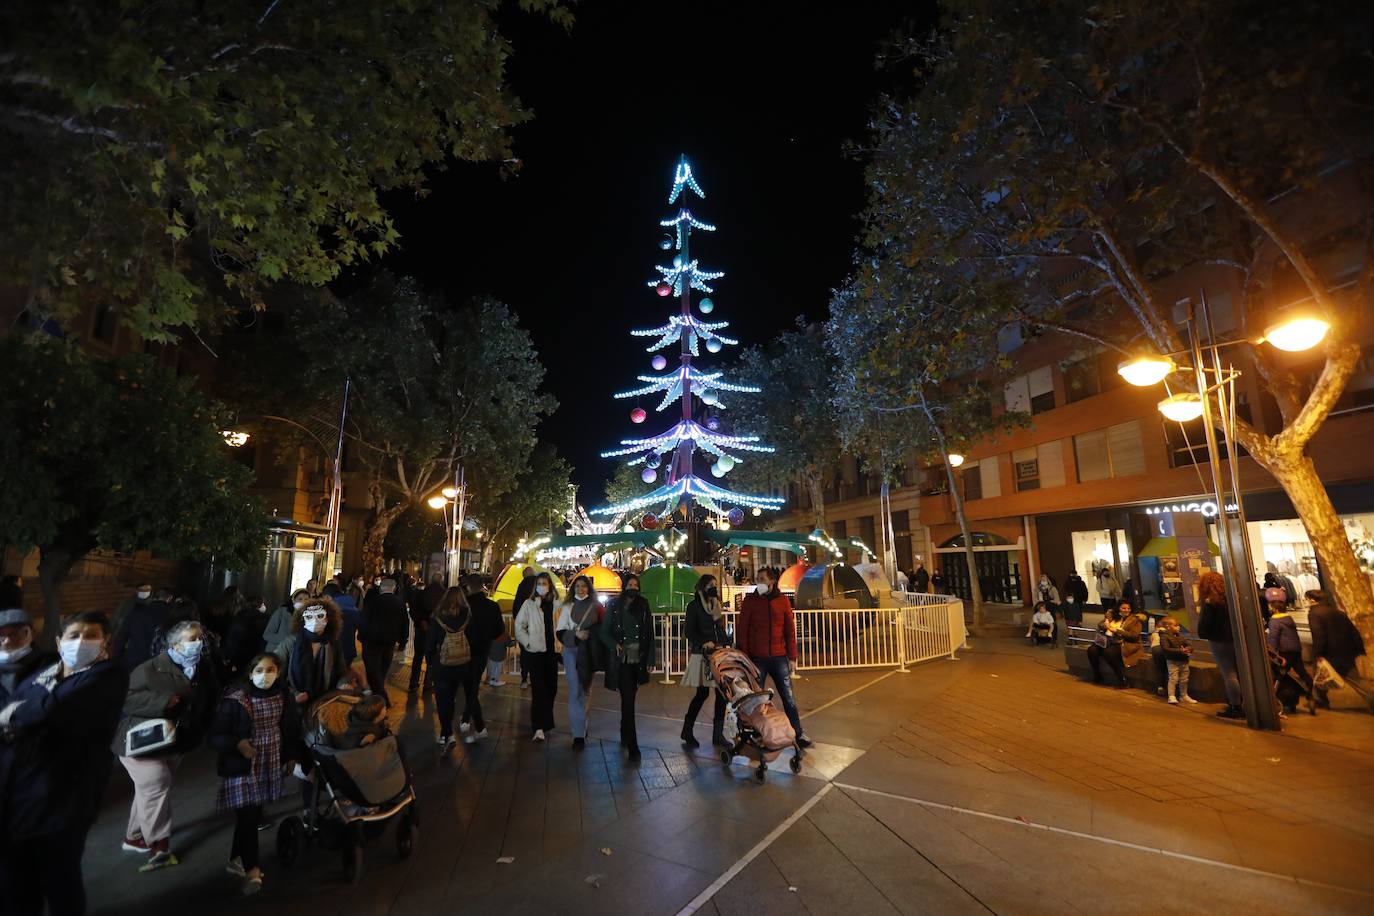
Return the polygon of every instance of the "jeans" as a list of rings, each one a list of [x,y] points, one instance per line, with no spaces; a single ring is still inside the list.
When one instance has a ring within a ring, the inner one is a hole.
[[[558,656],[554,652],[540,652],[526,653],[529,663],[528,669],[531,686],[531,727],[535,730],[552,730],[555,726],[553,710],[558,688]]]
[[[688,735],[694,727],[696,719],[705,701],[708,694],[712,692],[712,687],[703,685],[696,688],[684,719],[683,734]],[[722,694],[716,690],[712,724],[713,739],[722,734],[726,702]]]
[[[565,648],[563,650],[564,668],[567,681],[569,714],[571,733],[574,738],[586,738],[590,690],[590,684],[586,689],[582,686],[577,669],[577,648]],[[591,638],[596,638],[594,634]]]
[[[1209,644],[1211,652],[1223,681],[1228,704],[1239,708],[1242,704],[1242,696],[1238,676],[1238,668],[1234,643],[1230,641],[1210,640]]]
[[[231,849],[231,858],[238,857],[241,861],[246,872],[259,866],[259,855],[258,828],[262,820],[262,805],[251,805],[235,809],[235,825]]]
[[[424,620],[413,624],[413,637],[407,647],[414,646],[414,650],[407,652],[411,655],[410,662],[410,673],[409,688],[413,691],[420,685],[422,672],[426,661],[424,653],[421,649],[425,644],[425,638],[429,622]],[[426,684],[433,681],[433,671],[429,670],[426,674]]]
[[[1183,698],[1188,696],[1188,688],[1190,672],[1190,666],[1188,661],[1180,661],[1166,660],[1168,670],[1166,691],[1166,697],[1176,697]]]
[[[1089,646],[1087,653],[1093,675],[1094,683],[1104,683],[1099,662],[1105,660],[1114,675],[1113,686],[1126,686],[1127,682],[1125,677],[1120,644],[1112,643],[1105,648],[1095,645]]]
[[[501,680],[502,670],[504,664],[504,660],[489,660],[486,665],[487,673],[487,677],[489,681],[497,681]]]
[[[486,723],[481,708],[479,697],[480,684],[483,674],[483,667],[480,661],[475,659],[464,667],[464,673],[462,683],[464,694],[464,710],[460,722],[471,724],[476,731],[480,732],[486,730]]]
[[[457,693],[466,677],[470,665],[436,666],[433,672],[435,696],[440,729],[440,737],[445,738],[452,736]]]
[[[635,715],[635,704],[639,680],[640,665],[623,664],[619,665],[618,689],[621,702],[620,743],[633,753],[638,753],[637,734]]]
[[[799,738],[804,736],[792,688],[789,660],[784,656],[774,656],[772,657],[755,657],[751,659],[760,671],[760,689],[765,687],[770,675],[777,686],[777,692],[786,714],[794,729],[795,734]]]
[[[389,704],[386,688],[386,678],[392,663],[395,651],[395,643],[363,643],[362,656],[367,680],[373,694],[380,697]]]
[[[44,900],[48,903],[48,916],[85,916],[86,898],[81,866],[88,827],[80,827],[42,836],[0,841],[0,886],[8,897],[4,911],[9,916],[42,916]]]

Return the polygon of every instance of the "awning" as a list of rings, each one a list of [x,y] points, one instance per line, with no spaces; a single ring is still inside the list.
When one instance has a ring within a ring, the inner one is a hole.
[[[1139,553],[1138,557],[1161,557],[1170,556],[1177,557],[1179,554],[1177,538],[1171,536],[1167,537],[1153,537]],[[1220,556],[1219,546],[1214,542],[1208,541],[1209,552],[1213,556]]]
[[[803,555],[806,548],[814,545],[807,535],[794,532],[782,532],[735,530],[723,530],[708,528],[703,531],[707,538],[724,547],[754,546],[763,548],[784,550]]]

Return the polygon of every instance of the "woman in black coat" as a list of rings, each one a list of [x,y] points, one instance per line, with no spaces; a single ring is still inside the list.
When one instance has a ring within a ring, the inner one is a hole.
[[[684,633],[689,645],[689,656],[682,685],[697,688],[685,716],[681,737],[684,744],[691,748],[700,747],[693,733],[696,718],[713,686],[709,660],[711,653],[730,644],[715,576],[707,574],[698,579],[693,599],[685,608]],[[723,731],[725,699],[717,690],[713,709],[712,740],[716,746],[726,746]]]
[[[607,650],[607,687],[619,692],[621,700],[621,744],[627,748],[630,762],[637,762],[641,759],[635,721],[635,700],[639,685],[648,683],[649,673],[655,665],[656,649],[654,619],[647,601],[641,594],[639,577],[631,574],[625,580],[621,595],[608,608],[598,632],[599,636]]]
[[[50,916],[79,916],[85,912],[86,900],[81,865],[87,833],[98,812],[113,761],[109,748],[128,686],[128,673],[109,657],[110,627],[105,614],[86,612],[67,617],[59,638],[60,661],[40,670],[18,689],[0,716],[0,884],[6,916],[39,916],[46,900]]]

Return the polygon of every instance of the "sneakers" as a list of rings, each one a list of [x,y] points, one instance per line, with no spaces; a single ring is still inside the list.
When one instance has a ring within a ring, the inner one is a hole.
[[[1189,705],[1195,705],[1200,702],[1186,694],[1182,698],[1182,702]]]
[[[445,748],[451,736],[447,735],[441,735],[436,738],[436,746],[440,748],[441,750]]]
[[[506,686],[506,681],[499,679],[488,679],[488,686],[494,688]]]
[[[457,740],[454,736],[450,735],[441,738],[439,742],[439,751],[440,755],[446,754],[456,746]]]
[[[1175,696],[1171,695],[1167,697],[1167,702],[1171,705],[1178,705],[1179,701]]]
[[[459,729],[460,733],[466,735],[471,731],[472,727],[470,722],[460,722]]]
[[[519,689],[524,690],[528,690],[531,684],[527,681],[522,681],[519,685]]]
[[[150,855],[148,861],[138,870],[142,872],[148,872],[177,865],[179,861],[170,850],[168,841],[164,839],[155,842],[149,845]]]
[[[149,853],[149,846],[141,835],[136,835],[124,838],[121,845],[122,850],[132,852]]]
[[[226,873],[230,875],[242,878],[246,878],[246,872],[244,868],[240,857],[232,857],[227,863],[225,869]]]
[[[479,731],[473,731],[466,735],[463,740],[465,744],[471,745],[488,738],[488,732],[485,728]]]
[[[814,742],[804,735],[798,735],[796,741],[797,745],[802,748],[810,748],[814,746]]]
[[[533,736],[533,741],[538,742],[544,742],[546,739],[546,735],[544,729],[536,729]]]
[[[241,889],[244,896],[250,896],[259,892],[263,886],[263,877],[260,873],[252,876],[246,877]]]

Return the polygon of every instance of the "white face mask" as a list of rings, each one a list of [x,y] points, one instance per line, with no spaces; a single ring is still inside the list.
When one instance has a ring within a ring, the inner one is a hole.
[[[272,687],[276,681],[278,676],[277,671],[256,671],[252,673],[251,680],[254,686],[260,689],[266,690]]]
[[[584,600],[589,597],[589,593],[584,589],[578,589],[576,596],[580,600]]]
[[[327,618],[316,618],[313,617],[304,619],[304,625],[306,629],[315,634],[323,633],[327,626]]]
[[[139,600],[145,600],[149,598],[152,592],[145,590],[140,590],[136,593]]]
[[[204,644],[202,640],[197,640],[185,642],[178,651],[188,664],[195,665],[199,660],[203,651]]]
[[[765,583],[760,582],[755,587],[757,595],[765,595],[769,593],[769,586]]]
[[[301,610],[304,606],[304,601],[295,601],[291,604],[294,610]]]
[[[6,664],[16,662],[29,655],[32,651],[32,644],[17,649],[8,651],[0,650],[0,664]]]
[[[103,640],[77,638],[65,639],[59,643],[59,654],[64,665],[70,670],[79,670],[89,666],[97,660],[103,652],[104,645]]]
[[[536,593],[542,596],[547,595],[549,590],[547,585],[541,584],[536,586]]]

